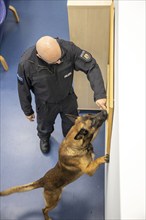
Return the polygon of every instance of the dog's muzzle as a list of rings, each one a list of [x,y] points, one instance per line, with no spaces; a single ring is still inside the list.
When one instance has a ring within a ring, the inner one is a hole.
[[[107,119],[108,115],[106,110],[101,110],[97,113],[97,117],[100,117],[104,119],[105,121]]]
[[[101,126],[106,119],[107,119],[108,115],[106,110],[99,110],[98,112],[93,119],[92,123],[92,127],[96,127],[97,128]]]

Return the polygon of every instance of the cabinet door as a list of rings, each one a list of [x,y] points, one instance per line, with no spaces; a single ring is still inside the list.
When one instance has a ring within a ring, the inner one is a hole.
[[[111,1],[101,1],[68,1],[68,14],[69,24],[70,40],[74,42],[79,47],[90,52],[97,62],[100,67],[106,88],[107,73],[107,69],[109,58],[108,60],[109,54],[109,43],[110,11],[110,7]],[[79,71],[80,72],[75,72],[74,77],[74,88],[78,98],[79,109],[88,110],[93,110],[98,109],[93,99],[93,92],[90,86],[90,84],[85,74]]]

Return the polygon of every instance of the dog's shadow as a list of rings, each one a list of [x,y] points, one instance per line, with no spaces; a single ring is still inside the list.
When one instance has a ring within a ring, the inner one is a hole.
[[[54,210],[49,213],[49,215],[52,219],[53,220],[82,220],[87,220],[89,219],[89,211],[92,216],[92,209],[90,212],[89,210],[88,203],[88,202],[84,200],[84,201],[78,199],[77,197],[77,201],[73,200],[70,199],[70,201],[62,199],[58,205]],[[39,211],[30,211],[20,216],[19,216],[17,220],[33,220],[31,219],[38,220],[44,220],[44,217],[42,212],[38,210]]]
[[[91,219],[89,217],[89,206],[88,201],[84,200],[78,196],[76,196],[69,198],[70,196],[69,192],[65,192],[65,194],[62,198],[62,199],[54,211],[50,212],[50,218],[51,216],[53,220],[82,220],[80,219],[85,220]]]

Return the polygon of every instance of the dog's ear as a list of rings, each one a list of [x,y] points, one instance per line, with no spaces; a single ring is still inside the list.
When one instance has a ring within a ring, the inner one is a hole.
[[[69,114],[64,114],[74,123],[75,123],[75,119],[76,120],[78,116]]]
[[[82,128],[74,138],[76,140],[80,140],[81,139],[88,134],[88,130]]]

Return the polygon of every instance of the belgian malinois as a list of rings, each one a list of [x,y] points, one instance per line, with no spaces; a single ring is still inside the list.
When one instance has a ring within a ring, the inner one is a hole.
[[[44,197],[46,202],[46,206],[43,210],[44,218],[46,220],[50,220],[52,219],[48,216],[48,212],[54,208],[55,208],[61,196],[62,191],[65,186],[70,183],[74,181],[82,175],[85,174],[92,176],[100,165],[106,163],[104,162],[109,162],[109,156],[107,155],[98,158],[94,160],[93,146],[92,146],[91,142],[98,132],[99,128],[102,124],[107,118],[107,113],[104,109],[95,114],[87,114],[82,116],[78,116],[67,115],[74,123],[74,124],[61,144],[59,150],[59,158],[57,163],[54,168],[48,171],[43,177],[36,181],[28,184],[23,185],[10,188],[4,191],[0,192],[0,196],[4,196],[12,194],[12,193],[29,191],[40,187],[44,188]]]

